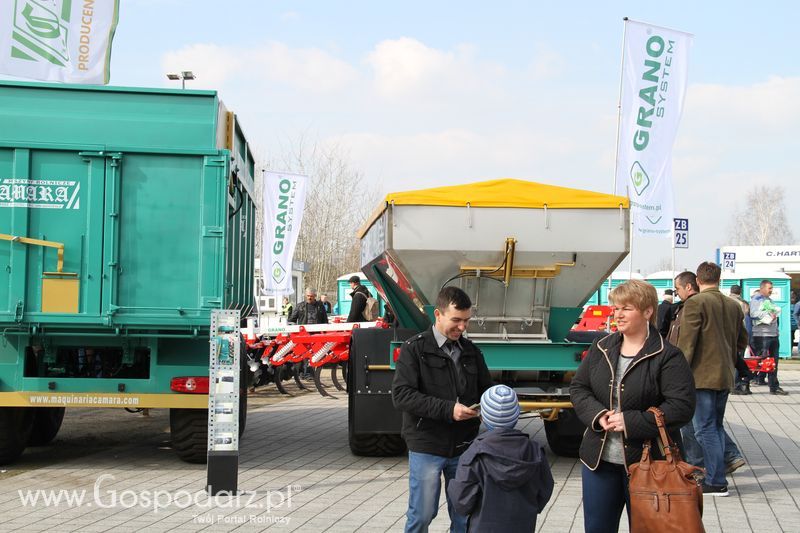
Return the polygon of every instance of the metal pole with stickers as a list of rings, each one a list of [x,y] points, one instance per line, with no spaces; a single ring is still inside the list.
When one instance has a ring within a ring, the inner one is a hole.
[[[208,436],[207,488],[210,495],[214,495],[224,492],[235,494],[238,488],[238,476],[240,401],[240,310],[213,310],[211,317],[209,384]]]

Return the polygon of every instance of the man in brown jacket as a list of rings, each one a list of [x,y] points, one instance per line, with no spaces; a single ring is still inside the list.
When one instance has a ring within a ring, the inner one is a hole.
[[[736,355],[747,346],[747,334],[744,328],[744,315],[739,305],[719,291],[721,268],[714,263],[704,262],[697,268],[697,283],[701,292],[687,300],[683,306],[678,346],[684,354],[694,374],[697,399],[693,422],[696,437],[703,450],[704,462],[707,472],[703,488],[705,494],[723,496],[728,495],[724,458],[725,443],[723,421],[728,395],[734,384],[733,376]]]

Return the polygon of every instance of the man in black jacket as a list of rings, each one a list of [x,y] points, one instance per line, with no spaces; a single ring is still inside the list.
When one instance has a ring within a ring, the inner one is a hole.
[[[313,324],[328,324],[328,319],[327,314],[323,305],[316,297],[318,292],[312,288],[308,288],[305,292],[305,301],[300,303],[297,307],[291,314],[288,319],[289,323],[306,325]]]
[[[349,278],[349,282],[352,290],[351,297],[351,304],[349,313],[347,318],[347,322],[361,322],[365,321],[363,314],[367,304],[367,300],[371,295],[366,287],[361,284],[361,279],[358,275],[354,275]]]
[[[397,361],[392,390],[394,407],[403,412],[402,433],[409,450],[409,503],[405,532],[425,532],[437,512],[442,473],[447,484],[454,478],[460,456],[478,434],[479,425],[478,412],[470,407],[478,403],[483,392],[493,384],[481,351],[463,335],[471,315],[471,301],[465,292],[455,287],[446,287],[439,293],[434,311],[435,325],[404,343]],[[448,497],[448,510],[451,521],[451,531],[462,532],[466,530],[466,518],[456,512]]]
[[[666,289],[664,292],[664,297],[662,301],[658,306],[657,311],[657,327],[663,338],[667,338],[669,332],[672,319],[674,306],[673,301],[673,289]]]

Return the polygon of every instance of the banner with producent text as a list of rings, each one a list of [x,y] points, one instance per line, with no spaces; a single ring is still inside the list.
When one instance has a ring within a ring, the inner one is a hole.
[[[308,176],[277,172],[264,172],[263,200],[262,273],[264,280],[264,290],[268,293],[279,293],[288,294],[292,292],[292,281],[291,276],[293,257],[303,217]]]
[[[672,151],[684,104],[688,80],[688,57],[693,38],[691,34],[626,19],[623,58],[619,140],[617,158],[616,193],[630,198],[634,235],[670,237],[672,232],[673,216]]]
[[[90,84],[108,84],[110,76],[110,59],[112,42],[118,21],[119,0],[3,0],[0,4],[0,74],[45,81]]]

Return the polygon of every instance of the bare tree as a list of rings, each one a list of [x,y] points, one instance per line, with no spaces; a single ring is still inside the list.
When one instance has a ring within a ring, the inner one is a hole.
[[[783,186],[755,185],[748,191],[744,202],[744,206],[736,208],[732,214],[728,232],[731,245],[773,245],[792,244],[794,239],[786,217],[785,194]]]
[[[379,195],[377,187],[367,181],[351,162],[345,150],[340,145],[309,143],[302,136],[281,149],[281,158],[264,163],[265,168],[297,173],[309,176],[304,214],[294,259],[308,262],[310,267],[305,279],[305,285],[335,294],[336,280],[341,275],[359,270],[359,242],[356,235],[357,231],[377,204]],[[260,232],[256,240],[260,243]]]

